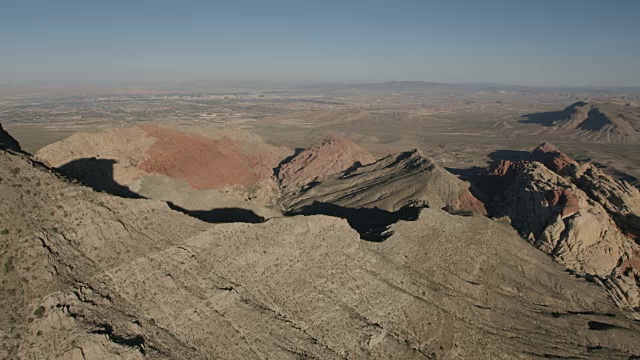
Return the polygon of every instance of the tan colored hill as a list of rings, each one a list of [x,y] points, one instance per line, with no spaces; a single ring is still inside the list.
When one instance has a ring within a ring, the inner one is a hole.
[[[621,306],[640,309],[640,269],[637,259],[640,248],[638,241],[640,218],[640,192],[628,183],[611,178],[590,164],[579,164],[551,144],[544,144],[532,151],[530,159],[517,162],[502,161],[498,163],[485,174],[480,186],[491,199],[488,207],[491,217],[505,217],[531,243],[577,274],[593,279],[604,286]]]
[[[367,359],[412,358],[467,359],[524,358],[632,358],[640,355],[640,324],[610,302],[599,288],[569,275],[541,253],[521,240],[510,227],[480,216],[466,217],[452,215],[438,209],[424,209],[415,221],[396,223],[393,228],[394,235],[382,243],[363,242],[344,220],[326,216],[303,216],[275,219],[259,224],[207,224],[172,210],[161,201],[115,197],[72,184],[26,156],[0,151],[0,237],[1,241],[0,352],[1,358],[36,359],[259,359],[270,358]]]
[[[630,144],[640,144],[640,107],[629,104],[622,104],[614,102],[577,102],[561,111],[524,115],[528,119],[522,122],[542,124],[548,128],[547,132],[559,135],[565,134],[579,140],[596,142]]]
[[[95,133],[77,133],[62,141],[50,145],[40,150],[36,156],[57,168],[63,168],[71,162],[84,159],[106,159],[115,161],[113,173],[115,181],[122,185],[128,185],[142,176],[150,174],[162,174],[171,178],[184,179],[195,189],[219,189],[229,186],[240,186],[247,187],[270,179],[273,169],[288,150],[270,146],[263,143],[257,147],[249,141],[245,149],[245,143],[236,141],[225,133],[218,134],[218,138],[211,136],[204,136],[165,126],[151,125],[143,125],[139,127],[108,129]]]
[[[263,206],[270,203],[277,197],[278,185],[273,176],[273,172],[283,158],[292,153],[288,148],[268,145],[258,137],[238,129],[208,127],[184,128],[147,124],[135,127],[106,129],[91,133],[77,133],[59,142],[54,143],[38,151],[35,157],[56,168],[63,174],[95,189],[126,197],[147,197],[169,201],[184,209],[198,211],[225,205],[270,214]]]
[[[295,192],[306,185],[312,183],[321,181],[328,176],[341,172],[355,166],[360,166],[369,164],[375,161],[375,158],[365,149],[357,145],[347,138],[335,135],[329,135],[320,138],[312,145],[281,165],[278,170],[278,179],[282,188],[286,192]]]
[[[354,168],[341,173],[335,174],[312,186],[297,196],[283,201],[288,210],[298,211],[317,203],[328,203],[342,207],[379,209],[394,212],[406,207],[418,207],[448,208],[455,210],[484,212],[484,207],[468,190],[469,185],[425,157],[417,149],[406,152],[387,156],[371,164]]]

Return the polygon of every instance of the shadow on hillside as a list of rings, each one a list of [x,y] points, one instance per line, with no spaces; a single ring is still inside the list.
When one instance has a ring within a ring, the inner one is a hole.
[[[519,123],[530,124],[538,124],[547,127],[551,127],[557,122],[567,118],[571,115],[565,110],[560,111],[554,111],[537,113],[527,114],[521,116],[522,120],[519,121]]]
[[[469,189],[473,196],[474,196],[483,203],[491,215],[495,199],[502,190],[506,180],[501,177],[489,176],[486,170],[494,166],[502,160],[516,161],[531,160],[531,153],[527,151],[513,150],[496,150],[486,156],[491,160],[486,167],[480,167],[476,166],[469,168],[447,168],[445,169],[457,176],[461,179],[467,181],[470,185]]]
[[[251,210],[239,208],[219,208],[208,210],[188,210],[176,205],[171,202],[167,202],[169,207],[174,210],[208,223],[232,223],[236,222],[249,223],[260,223],[265,221],[265,218],[256,214]]]
[[[445,167],[446,170],[455,175],[462,180],[470,182],[473,187],[474,184],[474,179],[476,179],[480,176],[485,173],[488,168],[496,164],[501,160],[518,161],[527,160],[531,160],[531,153],[527,151],[513,150],[496,150],[487,155],[489,161],[486,167],[476,166],[465,168],[461,168]]]
[[[527,151],[511,150],[497,150],[486,156],[494,162],[498,162],[501,160],[517,161],[524,160],[529,160],[531,157],[531,153]]]
[[[127,187],[119,184],[114,180],[113,173],[113,166],[117,161],[110,159],[99,159],[91,157],[75,160],[68,163],[57,168],[58,172],[69,178],[78,180],[82,184],[100,192],[105,192],[119,197],[137,199],[144,199],[144,197],[132,191]],[[256,223],[262,222],[266,219],[249,210],[238,208],[222,208],[207,210],[188,210],[180,207],[170,202],[167,202],[168,206],[172,209],[187,215],[209,223],[229,223],[233,222]]]
[[[132,191],[128,187],[118,184],[114,179],[113,165],[117,162],[111,159],[100,159],[94,157],[90,158],[85,158],[74,160],[57,168],[57,171],[66,177],[78,180],[82,184],[100,192],[106,192],[120,197],[129,198],[143,198],[142,196]]]
[[[588,103],[581,101],[579,101],[572,104],[563,110],[557,111],[544,112],[528,114],[523,115],[520,117],[525,119],[518,121],[521,123],[529,123],[538,124],[542,125],[546,127],[551,127],[558,121],[564,120],[569,118],[576,107],[584,106]]]
[[[593,162],[594,165],[605,172],[610,174],[617,179],[626,181],[635,186],[638,187],[640,186],[640,179],[630,174],[617,170],[606,165],[598,162]]]
[[[401,220],[408,221],[416,221],[420,212],[420,208],[410,207],[403,208],[395,212],[391,212],[376,208],[348,208],[329,203],[316,202],[299,210],[287,213],[288,216],[295,215],[325,215],[342,218],[346,220],[352,228],[358,232],[362,240],[377,242],[382,242],[392,235],[387,230],[389,226]]]
[[[280,170],[282,166],[288,163],[292,160],[299,154],[306,149],[302,148],[295,148],[294,153],[291,155],[285,158],[279,163],[277,167],[273,168],[273,172],[276,177],[278,177]]]
[[[474,177],[479,175],[486,170],[486,167],[481,167],[476,166],[468,168],[459,168],[445,167],[446,170],[455,175],[462,180],[468,181]]]

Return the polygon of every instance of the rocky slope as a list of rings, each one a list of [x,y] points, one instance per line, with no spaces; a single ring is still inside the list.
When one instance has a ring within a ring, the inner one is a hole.
[[[318,182],[330,175],[341,172],[355,166],[360,166],[369,164],[375,161],[375,158],[365,149],[357,145],[347,138],[335,135],[328,135],[318,139],[311,147],[305,149],[288,161],[284,163],[279,167],[277,176],[281,187],[285,192],[295,192],[306,185],[311,183]]]
[[[208,211],[214,208],[234,208],[249,211],[264,219],[281,216],[281,212],[294,213],[335,215],[345,209],[376,209],[365,217],[371,218],[365,230],[351,222],[361,233],[370,233],[376,238],[390,224],[400,219],[413,219],[417,209],[425,206],[441,208],[446,207],[448,211],[469,211],[485,213],[484,207],[468,190],[468,185],[417,152],[413,151],[389,156],[377,162],[366,149],[360,147],[347,138],[333,134],[319,138],[312,146],[288,157],[288,149],[272,147],[244,132],[233,134],[233,139],[225,133],[206,134],[200,128],[197,136],[186,129],[176,129],[144,124],[139,127],[103,130],[97,133],[76,134],[61,142],[50,145],[38,152],[37,157],[55,167],[62,173],[98,190],[126,197],[146,197],[168,201],[185,211]],[[344,217],[353,219],[364,216],[349,211]],[[323,204],[329,204],[331,208],[325,209]],[[370,232],[373,225],[377,230]]]
[[[289,154],[289,149],[274,147],[261,142],[255,137],[239,140],[235,138],[247,135],[221,131],[197,134],[178,128],[148,124],[135,127],[106,129],[93,133],[77,133],[62,141],[50,145],[37,152],[36,157],[59,169],[64,173],[74,163],[89,163],[101,160],[109,160],[113,162],[113,178],[118,184],[126,186],[145,175],[158,174],[178,179],[185,179],[194,189],[217,189],[236,186],[249,187],[270,180],[273,170],[278,164],[281,158]]]
[[[488,212],[495,217],[506,217],[517,230],[536,247],[545,252],[572,271],[604,285],[613,297],[621,306],[640,309],[640,270],[636,259],[640,248],[637,243],[640,194],[637,189],[625,182],[614,179],[590,164],[579,164],[551,144],[543,144],[532,152],[529,160],[517,162],[502,161],[493,166],[484,176],[479,187],[492,199]]]
[[[267,145],[258,137],[236,129],[198,127],[198,128],[179,128],[146,124],[140,126],[125,128],[113,128],[91,133],[77,133],[64,140],[50,145],[37,152],[36,158],[54,167],[63,174],[95,189],[126,197],[146,196],[150,194],[175,193],[186,183],[190,189],[208,193],[203,198],[212,198],[225,193],[227,197],[235,197],[235,202],[241,203],[258,198],[260,203],[271,203],[277,195],[277,183],[273,177],[273,170],[283,158],[290,154],[290,149]],[[161,196],[159,199],[175,202],[186,209],[201,206],[198,210],[207,210],[220,204],[218,202],[193,204],[186,198],[166,198]],[[161,178],[160,182],[166,186],[166,191],[145,191],[149,182],[157,182],[148,178]]]
[[[464,217],[452,215],[437,208],[423,209],[416,221],[393,224],[394,235],[382,243],[363,242],[344,220],[325,216],[302,216],[274,219],[258,224],[207,224],[172,210],[164,202],[142,199],[122,199],[70,183],[29,157],[0,151],[0,240],[1,248],[0,358],[137,359],[225,359],[302,358],[340,359],[401,358],[479,359],[555,357],[631,358],[640,356],[640,324],[610,302],[597,286],[568,275],[548,258],[521,240],[510,227],[480,216]]]
[[[468,190],[468,184],[462,181],[424,156],[417,149],[406,152],[387,156],[371,164],[354,168],[329,176],[325,180],[311,186],[300,194],[284,201],[285,207],[293,211],[300,210],[315,203],[328,203],[347,208],[374,208],[394,212],[409,206],[418,208],[422,207],[447,208],[453,210],[484,212],[484,207]]]
[[[527,123],[539,123],[549,128],[545,131],[569,136],[585,141],[631,144],[640,144],[640,108],[632,104],[623,104],[612,102],[577,102],[560,111],[548,112],[525,115]]]

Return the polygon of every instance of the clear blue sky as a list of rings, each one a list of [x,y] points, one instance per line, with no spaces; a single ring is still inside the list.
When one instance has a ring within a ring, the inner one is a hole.
[[[332,1],[187,1],[118,1],[61,1],[0,0],[0,83],[61,80],[76,81],[189,81],[203,79],[368,81],[389,80],[418,80],[456,82],[499,82],[520,84],[571,85],[640,85],[640,0],[470,1]]]

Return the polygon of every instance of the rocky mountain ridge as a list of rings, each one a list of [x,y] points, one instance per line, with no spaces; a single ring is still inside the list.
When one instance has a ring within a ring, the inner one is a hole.
[[[510,227],[481,216],[456,216],[436,208],[423,208],[414,221],[401,221],[391,225],[393,234],[383,242],[361,241],[345,220],[321,215],[274,218],[261,223],[208,224],[173,210],[160,200],[118,198],[71,182],[29,156],[0,149],[0,184],[1,248],[0,356],[5,358],[72,359],[228,359],[267,358],[376,359],[405,358],[475,359],[561,357],[631,358],[640,356],[640,325],[625,312],[615,307],[600,289],[586,281],[570,276],[543,254],[521,240]]]

